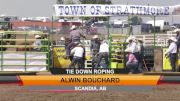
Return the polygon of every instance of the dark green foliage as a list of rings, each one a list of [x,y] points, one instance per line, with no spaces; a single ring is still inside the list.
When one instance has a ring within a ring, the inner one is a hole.
[[[132,16],[134,17],[129,18],[129,20],[132,26],[133,25],[140,25],[142,21],[142,18],[141,18],[137,16]]]
[[[63,4],[64,2],[64,0],[57,0],[56,4]]]
[[[78,0],[82,3],[80,4],[112,4],[111,0]]]

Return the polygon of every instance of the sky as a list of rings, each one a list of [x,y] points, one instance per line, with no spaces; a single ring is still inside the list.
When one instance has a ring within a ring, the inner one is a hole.
[[[0,16],[1,14],[8,15],[15,15],[21,17],[34,17],[45,16],[49,17],[53,15],[53,4],[57,3],[56,2],[56,0],[0,0]],[[148,5],[148,4],[152,6],[169,6],[176,5],[180,4],[180,0],[112,0],[114,4],[125,4],[144,5]],[[180,23],[180,16],[176,17],[168,17],[162,19],[164,19],[166,19],[172,22],[172,21],[176,21]],[[161,19],[163,18],[157,18],[157,19]]]
[[[128,4],[143,5],[148,5],[148,4],[152,6],[169,6],[176,5],[180,4],[180,0],[112,0],[116,5],[116,3],[121,4]]]
[[[0,0],[0,16],[1,14],[10,15],[16,15],[22,17],[29,17],[46,16],[52,16],[53,14],[53,4],[57,3],[56,2],[56,0]]]

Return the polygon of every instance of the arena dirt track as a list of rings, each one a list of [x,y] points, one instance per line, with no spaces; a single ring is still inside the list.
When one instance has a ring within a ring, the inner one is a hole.
[[[0,101],[179,101],[180,97],[180,85],[166,85],[154,87],[152,90],[146,91],[139,91],[141,92],[133,91],[114,91],[96,92],[64,92],[66,93],[58,92],[31,92],[24,89],[23,87],[11,85],[0,85]]]

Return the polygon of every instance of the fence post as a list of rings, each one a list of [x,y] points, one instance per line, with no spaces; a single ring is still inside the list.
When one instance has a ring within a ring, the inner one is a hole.
[[[50,66],[51,53],[52,52],[50,48],[50,34],[48,34],[48,41],[47,39],[48,43],[48,48],[47,53],[48,51],[47,55],[48,59],[48,68],[47,68],[49,71],[51,64]]]
[[[3,34],[2,32],[1,39],[1,71],[3,71]]]
[[[154,48],[156,46],[155,43],[156,45],[155,41],[156,43],[155,38],[155,32],[156,34],[155,30],[156,32],[155,23],[156,17],[154,15]]]
[[[26,51],[27,45],[26,47],[27,43],[27,39],[26,41],[27,35],[27,33],[25,33],[25,61],[24,59],[25,63],[25,72],[27,70],[26,65],[27,67],[27,52],[26,54],[27,49]]]

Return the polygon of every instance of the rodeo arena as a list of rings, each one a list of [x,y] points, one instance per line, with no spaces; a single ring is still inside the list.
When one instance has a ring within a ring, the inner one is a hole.
[[[180,5],[174,6],[155,6],[133,5],[123,5],[79,4],[64,5],[58,4],[53,5],[54,13],[51,19],[43,18],[38,18],[42,20],[29,19],[19,20],[13,16],[1,16],[0,19],[0,71],[0,83],[5,84],[17,84],[26,88],[23,92],[27,93],[27,89],[34,92],[39,91],[64,92],[69,91],[89,91],[119,90],[122,92],[122,86],[126,86],[138,89],[137,86],[142,86],[146,87],[167,84],[180,84],[180,78],[180,24],[178,24],[171,26],[168,21],[162,20],[158,20],[159,17],[179,16],[180,12]],[[152,19],[143,24],[141,17]],[[139,97],[137,101],[144,101],[142,98],[147,95],[144,93]],[[134,24],[134,21],[130,18],[136,18],[142,22]],[[129,20],[114,19],[117,17],[125,17]],[[100,97],[101,93],[99,92],[94,92]],[[53,101],[60,101],[52,97]],[[152,92],[151,96],[156,96]],[[36,100],[39,101],[46,101],[45,99],[43,100]],[[102,18],[107,20],[99,20]],[[165,94],[161,94],[166,98]],[[0,101],[4,101],[0,97]],[[162,99],[158,101],[166,101]],[[89,96],[96,97],[90,94]],[[169,100],[173,99],[171,96]],[[52,86],[49,89],[48,86]],[[135,93],[131,93],[132,96]],[[16,101],[22,101],[20,99]],[[160,89],[165,89],[165,87]],[[171,93],[177,95],[173,92]],[[15,101],[9,98],[8,99]]]

